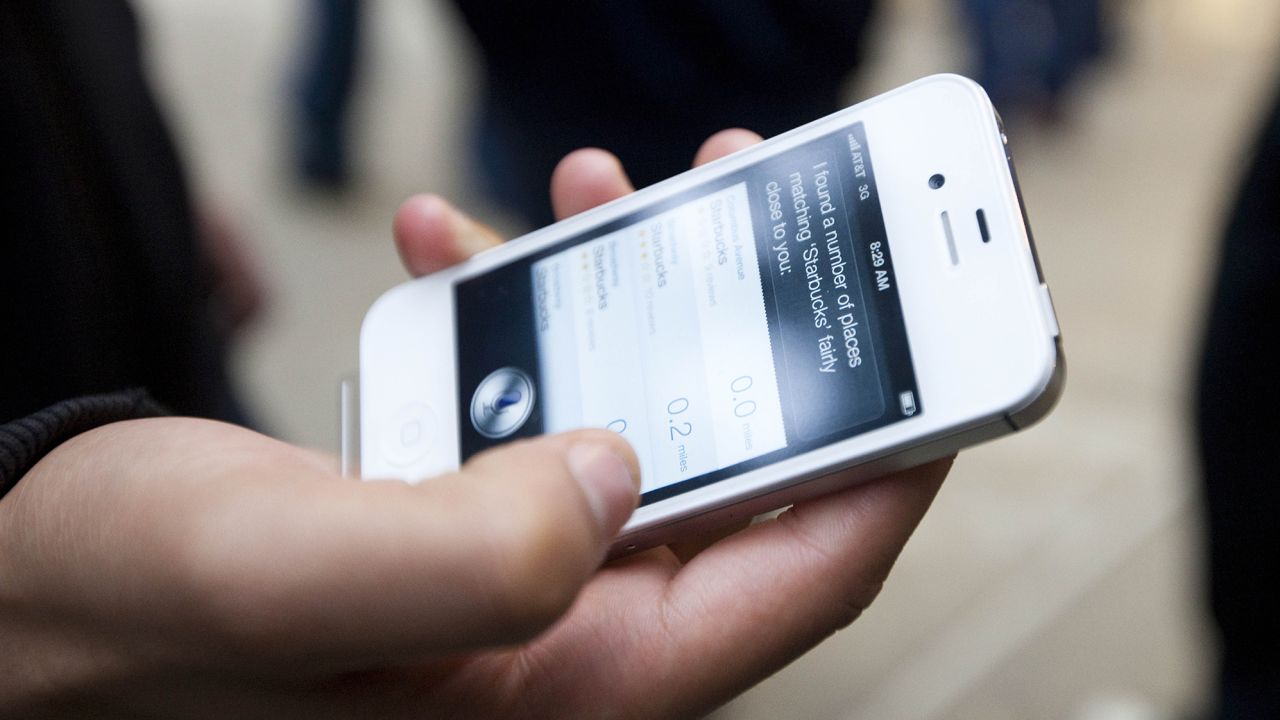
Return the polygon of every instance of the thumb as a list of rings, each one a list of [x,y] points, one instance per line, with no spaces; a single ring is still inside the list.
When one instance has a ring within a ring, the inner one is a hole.
[[[269,539],[254,532],[220,532],[211,585],[217,589],[223,628],[244,628],[241,649],[338,666],[390,661],[520,642],[540,633],[568,610],[579,591],[603,561],[609,544],[638,504],[639,470],[629,443],[610,431],[583,431],[513,443],[476,456],[459,471],[412,486],[400,482],[314,483],[289,493],[287,520],[281,517],[282,502],[238,502],[235,523],[240,529],[270,526]],[[274,508],[261,518],[246,516],[254,508]]]
[[[634,452],[623,438],[608,431],[584,431],[515,444],[477,456],[458,474],[423,490],[452,505],[457,538],[470,536],[469,546],[455,549],[467,566],[456,571],[459,578],[466,577],[476,586],[476,597],[487,597],[492,605],[480,624],[496,632],[499,643],[528,638],[546,628],[568,610],[581,587],[601,565],[610,544],[638,504],[639,472]]]

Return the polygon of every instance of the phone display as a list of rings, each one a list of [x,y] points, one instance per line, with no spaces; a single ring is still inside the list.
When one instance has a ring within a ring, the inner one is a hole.
[[[605,427],[626,436],[640,457],[645,504],[926,412],[919,394],[866,129],[858,122],[585,232],[532,255],[458,283],[454,290],[460,458],[512,439],[585,427]]]

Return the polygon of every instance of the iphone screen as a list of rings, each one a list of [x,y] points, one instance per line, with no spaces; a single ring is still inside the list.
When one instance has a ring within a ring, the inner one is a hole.
[[[865,128],[859,122],[561,242],[552,248],[458,284],[455,289],[461,457],[514,438],[584,427],[606,427],[626,437],[640,456],[646,504],[923,412],[915,376]]]

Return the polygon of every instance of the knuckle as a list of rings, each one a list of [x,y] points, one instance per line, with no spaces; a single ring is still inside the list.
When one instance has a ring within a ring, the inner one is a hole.
[[[880,592],[887,578],[891,564],[881,567],[877,565],[852,568],[842,581],[827,584],[827,595],[823,598],[828,616],[828,625],[833,629],[840,629],[848,626],[860,617],[871,605]],[[829,547],[811,534],[792,510],[778,518],[779,522],[790,529],[792,537],[797,541],[797,562],[817,568],[839,568],[848,564]]]
[[[497,576],[495,599],[499,616],[505,619],[511,632],[531,637],[558,619],[572,604],[588,572],[583,551],[585,534],[567,513],[551,510],[547,502],[529,501],[526,492],[514,499],[510,512],[501,520],[505,530],[493,547]]]
[[[871,606],[883,587],[883,582],[876,582],[858,586],[851,592],[843,593],[834,598],[831,604],[833,612],[832,626],[837,629],[842,629],[849,626],[855,621]]]
[[[185,601],[192,627],[202,633],[211,650],[235,655],[258,656],[282,645],[288,639],[290,623],[287,598],[291,595],[287,575],[272,570],[271,554],[227,534],[225,524],[220,522],[203,524],[192,528],[178,553],[174,571],[180,574],[179,586],[185,588]]]
[[[188,570],[186,580],[190,599],[189,606],[194,626],[200,630],[211,644],[227,652],[253,652],[273,644],[273,624],[268,619],[270,603],[252,588],[256,583],[245,582],[246,573],[232,568],[229,564],[218,565],[204,562]]]

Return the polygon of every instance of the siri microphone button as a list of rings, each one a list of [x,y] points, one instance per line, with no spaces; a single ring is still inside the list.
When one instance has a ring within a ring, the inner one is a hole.
[[[535,390],[533,381],[527,373],[517,368],[508,367],[496,370],[479,383],[471,401],[470,416],[474,429],[486,438],[498,439],[510,436],[521,428],[529,419],[535,403]]]

